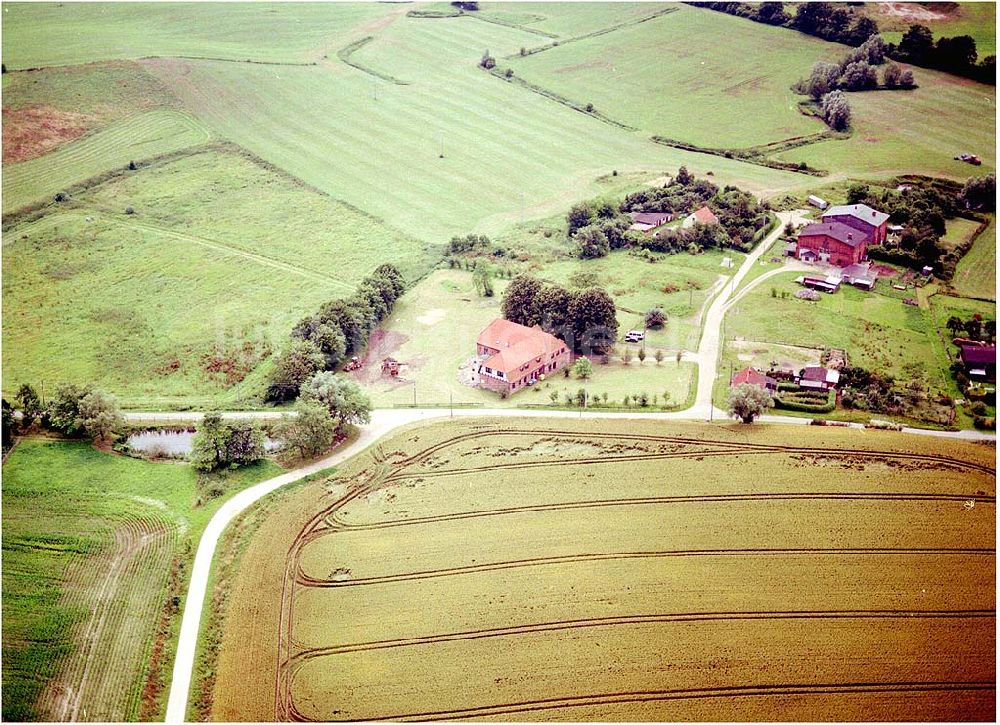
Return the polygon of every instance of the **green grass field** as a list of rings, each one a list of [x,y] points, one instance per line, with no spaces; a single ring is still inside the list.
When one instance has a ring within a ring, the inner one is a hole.
[[[3,465],[3,715],[5,720],[120,720],[155,719],[161,714],[164,684],[168,682],[178,618],[168,598],[181,592],[198,537],[223,498],[209,499],[189,465],[155,464],[101,453],[87,444],[36,439],[23,440]],[[224,485],[226,495],[281,471],[269,461],[227,476]]]
[[[726,318],[725,333],[728,340],[741,338],[753,342],[776,343],[818,348],[839,348],[847,351],[850,364],[873,369],[904,380],[921,378],[934,387],[947,387],[947,370],[942,368],[938,355],[939,341],[923,310],[902,304],[901,295],[864,292],[845,285],[836,294],[824,295],[815,303],[789,297],[785,299],[771,297],[771,288],[792,293],[801,289],[793,280],[802,273],[791,272],[779,275],[752,290],[731,309]],[[730,359],[723,359],[727,370]],[[883,280],[882,287],[889,287]]]
[[[698,174],[712,169],[719,181],[736,183],[761,191],[804,186],[804,177],[731,161],[676,151],[603,123],[542,96],[494,78],[476,66],[485,48],[497,55],[514,52],[534,37],[519,30],[467,18],[427,19],[400,17],[350,57],[355,62],[410,84],[396,85],[339,62],[314,68],[283,68],[277,71],[244,64],[164,60],[146,64],[182,101],[220,136],[236,142],[321,189],[423,239],[437,242],[467,231],[496,232],[520,218],[537,218],[563,212],[571,203],[600,194],[606,189],[595,180],[616,170],[663,173],[685,163]]]
[[[982,175],[996,168],[995,126],[996,122],[995,88],[938,72],[914,67],[914,73],[919,87],[912,91],[875,91],[850,94],[853,134],[849,139],[825,141],[779,154],[777,158],[832,170],[831,180],[848,176],[889,176],[900,173],[920,173],[943,176],[962,181],[973,175]],[[984,164],[980,167],[973,167],[952,157],[964,152],[980,155]]]
[[[145,5],[134,3],[43,4],[11,3],[4,5],[3,57],[8,69],[87,63],[96,60],[138,58],[149,56],[182,56],[217,57],[235,61],[282,62],[304,63],[316,61],[329,50],[335,50],[346,33],[363,31],[364,26],[403,9],[399,6],[371,3],[297,4],[249,4],[245,5],[168,3]]]
[[[425,273],[437,253],[364,214],[231,153],[204,152],[127,174],[79,196],[71,208],[9,230],[4,238],[4,388],[12,392],[21,382],[95,382],[138,406],[236,400],[237,391],[206,370],[211,356],[217,354],[246,362],[284,345],[290,326],[328,300],[351,294],[358,280],[382,262],[394,261],[411,281]],[[245,385],[253,392],[264,371],[259,365]],[[123,214],[128,205],[136,214]]]
[[[520,77],[581,103],[593,103],[598,110],[649,135],[657,135],[710,147],[744,147],[822,131],[822,126],[796,110],[798,98],[789,88],[817,60],[832,60],[836,54],[836,46],[722,14],[680,6],[679,10],[654,20],[507,62]],[[720,53],[720,47],[741,48],[738,52]]]
[[[996,228],[995,217],[991,217],[990,224],[975,241],[972,247],[960,261],[957,267],[952,283],[960,294],[971,297],[996,300]]]

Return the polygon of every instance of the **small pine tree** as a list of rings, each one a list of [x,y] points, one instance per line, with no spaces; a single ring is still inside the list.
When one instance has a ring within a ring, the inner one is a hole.
[[[664,358],[664,354],[661,349],[657,349],[654,354],[654,358],[658,366]]]
[[[644,346],[639,349],[637,356],[641,365],[647,357],[646,351]]]

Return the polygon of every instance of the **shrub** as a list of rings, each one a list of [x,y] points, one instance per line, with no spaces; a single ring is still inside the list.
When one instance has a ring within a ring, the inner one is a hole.
[[[666,322],[667,317],[663,310],[659,307],[648,310],[645,316],[645,325],[647,329],[659,329],[663,327]]]

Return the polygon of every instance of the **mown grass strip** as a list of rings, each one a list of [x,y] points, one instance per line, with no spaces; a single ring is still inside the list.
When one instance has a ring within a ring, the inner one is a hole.
[[[671,139],[654,134],[650,139],[659,144],[686,151],[717,156],[729,159],[733,159],[773,169],[819,177],[829,175],[827,170],[813,168],[803,163],[783,162],[768,158],[760,151],[754,150],[763,147],[751,147],[743,149],[729,149],[704,147],[682,141]],[[802,137],[792,140],[795,144],[788,148],[795,148],[831,138],[826,136],[819,138],[820,134],[815,137]],[[779,146],[787,141],[773,142],[781,150],[787,150]]]
[[[513,54],[505,57],[505,59],[510,59],[529,56],[549,50],[556,47],[578,41],[597,37],[631,26],[641,24],[677,11],[677,7],[666,7],[648,15],[634,20],[627,21],[603,28],[581,35],[568,38],[564,40],[557,40],[552,43],[534,48],[527,49],[522,53]],[[524,30],[526,29],[519,26],[512,26]]]
[[[399,79],[393,76],[368,67],[351,59],[353,54],[374,40],[374,36],[367,36],[346,46],[338,51],[337,55],[339,59],[348,65],[365,73],[397,85],[410,85],[410,82]]]

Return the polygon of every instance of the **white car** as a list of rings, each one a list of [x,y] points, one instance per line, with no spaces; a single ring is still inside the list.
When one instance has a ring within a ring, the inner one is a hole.
[[[640,331],[633,330],[626,333],[624,337],[624,341],[630,343],[640,342],[644,340],[644,332]]]

